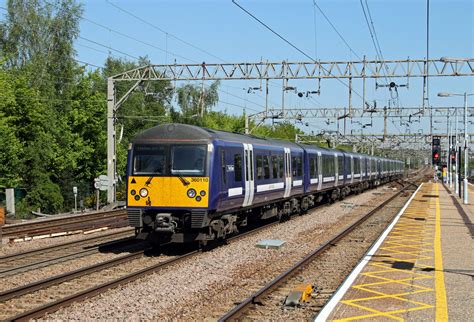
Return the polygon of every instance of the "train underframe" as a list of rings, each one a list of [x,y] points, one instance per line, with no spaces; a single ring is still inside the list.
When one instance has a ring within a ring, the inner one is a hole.
[[[385,178],[357,183],[347,186],[337,187],[313,193],[297,196],[284,200],[256,206],[230,213],[215,213],[204,211],[185,211],[170,213],[166,213],[155,211],[140,211],[142,227],[136,229],[137,238],[146,239],[154,245],[158,245],[169,242],[176,243],[184,243],[197,242],[204,247],[211,240],[224,240],[229,236],[238,232],[239,228],[247,226],[251,220],[259,221],[275,219],[282,221],[289,219],[292,215],[305,213],[309,209],[321,203],[332,203],[343,199],[350,194],[358,194],[364,191],[400,178],[398,175]]]

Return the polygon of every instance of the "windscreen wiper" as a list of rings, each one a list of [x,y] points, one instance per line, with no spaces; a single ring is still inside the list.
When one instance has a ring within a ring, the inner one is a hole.
[[[183,184],[185,186],[187,186],[191,183],[185,179],[178,170],[177,175],[178,177]]]

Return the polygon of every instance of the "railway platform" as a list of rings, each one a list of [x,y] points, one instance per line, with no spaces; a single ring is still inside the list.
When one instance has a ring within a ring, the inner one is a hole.
[[[424,183],[418,189],[396,218],[367,253],[316,318],[315,321],[356,321],[387,320],[427,321],[431,320],[444,321],[448,320],[463,321],[471,320],[474,315],[474,202],[474,189],[470,189],[470,205],[463,205],[461,200],[451,193],[448,188],[439,183]]]

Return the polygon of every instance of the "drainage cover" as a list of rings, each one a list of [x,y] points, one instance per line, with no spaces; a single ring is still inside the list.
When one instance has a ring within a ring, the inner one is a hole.
[[[414,265],[414,263],[410,262],[403,262],[397,261],[392,264],[392,268],[398,269],[402,269],[409,270],[413,269]]]
[[[272,249],[278,249],[287,242],[283,241],[284,240],[278,240],[274,239],[276,240],[263,240],[259,241],[256,245],[256,247],[267,249],[271,248]]]

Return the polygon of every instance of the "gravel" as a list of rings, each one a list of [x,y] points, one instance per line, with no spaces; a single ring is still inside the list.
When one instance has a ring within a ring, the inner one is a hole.
[[[100,236],[109,234],[112,232],[118,232],[123,231],[130,230],[130,227],[123,227],[125,228],[110,229],[102,231],[92,233],[88,234],[79,234],[59,237],[39,239],[34,240],[11,243],[10,244],[8,238],[3,238],[0,247],[0,256],[4,256],[12,254],[19,253],[42,248],[59,244],[67,242],[86,239],[95,236]]]
[[[178,319],[190,320],[216,319],[246,297],[253,293],[342,228],[363,215],[394,193],[393,189],[382,187],[346,199],[342,202],[320,208],[310,214],[293,218],[289,221],[272,227],[219,248],[203,253],[139,280],[109,291],[96,297],[60,310],[45,317],[47,319],[75,320],[94,319]],[[281,239],[287,242],[280,250],[268,250],[256,248],[254,244],[263,239]]]

